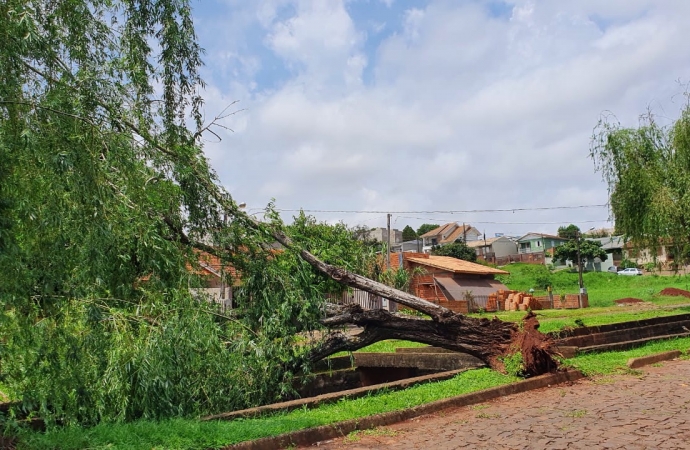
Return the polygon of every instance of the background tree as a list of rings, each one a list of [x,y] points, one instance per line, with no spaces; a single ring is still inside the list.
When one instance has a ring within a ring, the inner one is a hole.
[[[599,229],[595,229],[587,232],[583,234],[583,236],[591,238],[602,238],[611,237],[612,235],[611,230],[606,228],[601,228]]]
[[[600,242],[580,239],[580,250],[581,262],[592,261],[597,258],[604,262],[607,258],[607,254]],[[570,260],[576,264],[577,262],[577,239],[563,244],[555,248],[554,253],[555,258],[562,261]]]
[[[406,225],[402,232],[402,237],[403,241],[410,241],[415,240],[417,239],[417,235],[413,228],[412,227],[408,225]]]
[[[435,224],[422,224],[417,230],[417,236],[421,237],[424,234],[437,228],[439,228],[439,225]]]
[[[454,242],[446,245],[434,247],[431,251],[432,255],[443,256],[448,256],[471,262],[476,262],[477,258],[476,251],[472,248],[468,247],[464,242]]]
[[[690,140],[690,105],[687,101],[690,97],[686,94],[686,103],[678,118],[667,126],[659,124],[655,116],[650,112],[642,116],[637,127],[624,127],[612,116],[603,117],[598,123],[592,139],[590,153],[596,168],[602,175],[608,186],[612,216],[615,220],[616,230],[624,234],[639,248],[656,248],[660,245],[669,246],[676,255],[687,255],[690,238]]]
[[[559,226],[557,233],[559,237],[572,240],[578,238],[580,234],[580,228],[573,224],[566,226]]]

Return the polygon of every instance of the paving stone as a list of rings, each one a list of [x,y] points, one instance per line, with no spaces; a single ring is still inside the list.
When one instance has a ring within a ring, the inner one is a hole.
[[[580,380],[567,387],[557,386],[505,397],[486,403],[483,408],[458,408],[386,427],[395,434],[391,437],[362,436],[359,442],[349,443],[342,439],[321,443],[318,449],[395,449],[448,450],[460,448],[485,449],[581,449],[591,450],[597,448],[626,449],[690,449],[690,360],[666,361],[662,367],[649,366],[642,368],[644,376],[618,375],[592,380]]]

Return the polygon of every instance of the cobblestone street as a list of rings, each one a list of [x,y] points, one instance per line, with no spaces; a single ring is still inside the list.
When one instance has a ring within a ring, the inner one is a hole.
[[[492,449],[690,449],[690,360],[665,362],[660,365],[644,367],[634,374],[601,377],[505,397],[492,402],[444,411],[387,427],[351,435],[337,440],[319,443],[319,449],[341,449],[356,450],[385,448],[442,450],[463,448]]]

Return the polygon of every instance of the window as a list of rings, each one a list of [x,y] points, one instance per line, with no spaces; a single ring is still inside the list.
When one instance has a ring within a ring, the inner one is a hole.
[[[536,241],[536,246],[539,247],[541,246],[541,241],[537,240],[539,241]]]

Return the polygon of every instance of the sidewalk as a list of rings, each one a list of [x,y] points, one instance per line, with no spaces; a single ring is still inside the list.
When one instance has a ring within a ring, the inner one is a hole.
[[[578,381],[569,386],[563,385],[514,395],[480,405],[444,411],[398,424],[319,444],[318,449],[341,449],[356,450],[385,448],[396,449],[423,449],[446,450],[462,448],[483,449],[690,449],[690,360],[665,362],[659,367],[647,366],[636,375],[618,375]]]

